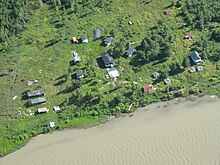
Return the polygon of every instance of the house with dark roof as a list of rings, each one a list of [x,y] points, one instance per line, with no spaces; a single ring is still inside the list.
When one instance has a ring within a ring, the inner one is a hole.
[[[41,90],[30,91],[32,92],[27,92],[27,94],[29,98],[32,97],[42,96],[46,94],[45,93],[44,90],[40,89]]]
[[[82,70],[80,69],[76,69],[75,72],[75,74],[78,79],[83,78],[84,78],[84,75]]]
[[[136,54],[137,50],[134,48],[128,48],[130,49],[126,50],[126,54],[128,57],[132,57],[135,52]]]
[[[191,33],[187,34],[183,37],[186,39],[190,39],[189,40],[194,38],[195,36]]]
[[[104,39],[104,43],[107,47],[111,45],[113,41],[113,37],[108,37]]]
[[[81,42],[84,43],[88,43],[88,36],[85,34],[84,33],[81,37]]]
[[[170,10],[166,10],[165,9],[164,14],[169,15],[173,14],[172,13],[172,11]]]
[[[97,29],[93,30],[93,39],[95,40],[100,38],[101,36],[101,30],[100,29]]]
[[[101,57],[104,63],[105,67],[113,67],[114,66],[114,62],[113,57],[108,54],[110,53],[104,52],[101,54]]]
[[[190,54],[190,56],[192,60],[195,64],[200,64],[202,60],[201,57],[200,57],[198,52],[194,51],[193,50]]]

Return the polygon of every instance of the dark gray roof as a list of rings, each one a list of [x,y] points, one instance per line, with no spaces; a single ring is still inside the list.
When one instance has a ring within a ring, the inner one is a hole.
[[[85,35],[84,33],[81,37],[82,42],[83,41],[89,38],[88,37],[86,34]]]
[[[127,56],[132,55],[135,53],[136,53],[136,49],[132,48],[128,48],[130,49],[126,50],[126,55],[129,55]]]
[[[107,44],[111,44],[113,40],[113,37],[108,37],[104,39],[104,42],[107,46]]]
[[[100,29],[95,29],[93,32],[93,38],[96,39],[100,38],[101,37],[101,33]]]
[[[80,69],[76,69],[75,72],[77,77],[80,77],[84,75],[82,70]]]
[[[194,51],[190,53],[190,57],[192,58],[193,62],[197,64],[197,63],[201,62],[201,58],[198,53],[199,52]]]
[[[105,52],[101,54],[102,59],[105,65],[106,66],[114,63],[113,57],[108,54],[110,53]]]

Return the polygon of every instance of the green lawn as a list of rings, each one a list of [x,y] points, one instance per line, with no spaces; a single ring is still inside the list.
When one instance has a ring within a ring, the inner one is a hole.
[[[203,32],[186,27],[182,27],[184,23],[181,17],[177,16],[181,9],[176,8],[172,8],[173,14],[168,16],[162,13],[171,4],[172,0],[156,1],[145,4],[138,0],[115,0],[111,5],[105,8],[94,7],[92,4],[85,7],[79,5],[79,13],[73,13],[69,8],[64,11],[61,7],[58,12],[45,5],[40,9],[36,9],[34,13],[30,16],[31,20],[26,29],[20,34],[11,38],[5,43],[0,43],[0,67],[1,71],[0,82],[0,139],[0,155],[2,156],[17,149],[24,144],[32,137],[42,133],[46,133],[58,129],[69,127],[81,127],[90,126],[105,121],[108,115],[117,115],[122,112],[128,112],[128,108],[132,102],[134,105],[131,111],[137,107],[146,105],[153,102],[170,99],[177,96],[186,96],[191,93],[198,93],[219,94],[220,72],[220,62],[207,61],[203,64],[204,68],[204,72],[197,72],[189,75],[188,68],[184,68],[183,72],[169,76],[173,84],[165,85],[162,81],[156,88],[158,89],[145,94],[141,92],[142,85],[150,85],[156,80],[151,78],[151,74],[156,71],[170,72],[170,66],[174,63],[180,63],[181,65],[184,58],[189,55],[190,50],[199,39],[204,35],[208,35],[207,31]],[[119,46],[123,43],[127,43],[132,47],[137,47],[149,32],[150,34],[150,29],[161,19],[166,22],[174,36],[171,55],[166,61],[161,63],[156,61],[145,64],[136,57],[126,58],[125,57],[115,58],[115,64],[121,76],[116,80],[106,78],[107,71],[99,67],[97,59],[102,52]],[[38,89],[45,89],[47,102],[43,104],[35,106],[27,107],[27,102],[31,99],[27,99],[26,92]],[[93,41],[92,36],[92,32],[96,27],[101,29],[103,38],[110,35],[114,34],[114,42],[109,48],[101,46],[102,40]],[[87,34],[89,38],[89,43],[72,45],[69,40],[75,35],[78,39],[81,34]],[[81,57],[82,61],[79,65],[70,66],[71,56],[70,52],[75,49]],[[85,78],[81,80],[72,80],[71,76],[76,68],[82,68],[85,74]],[[50,109],[49,114],[36,115],[32,116],[28,115],[28,110],[33,112],[42,107],[46,107]],[[189,32],[193,32],[196,37],[190,41],[183,40],[184,35]],[[63,111],[57,113],[52,110],[54,105],[60,105]],[[27,80],[36,79],[40,82],[30,86],[27,85]],[[55,121],[56,127],[51,129],[49,126],[49,121]],[[134,24],[130,27],[127,22],[131,20]],[[219,47],[219,43],[213,44],[213,47]],[[17,94],[18,98],[14,100],[13,99]],[[19,115],[18,110],[22,113]]]

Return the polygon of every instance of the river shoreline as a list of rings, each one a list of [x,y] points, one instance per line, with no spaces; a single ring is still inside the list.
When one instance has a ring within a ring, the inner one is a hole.
[[[194,96],[192,101],[187,98],[176,98],[172,100],[161,102],[151,104],[145,107],[138,108],[133,112],[131,117],[130,114],[122,114],[120,117],[116,118],[112,116],[107,119],[104,123],[100,123],[96,125],[85,127],[75,127],[65,128],[61,130],[57,130],[47,134],[41,134],[31,139],[26,143],[19,149],[15,151],[16,152],[20,150],[30,143],[35,139],[39,137],[40,136],[45,136],[52,135],[55,133],[64,132],[72,130],[83,130],[100,127],[104,127],[107,123],[110,124],[114,122],[116,120],[122,120],[120,119],[126,120],[135,117],[135,115],[141,111],[150,111],[161,110],[170,109],[175,106],[180,104],[184,104],[188,102],[194,102],[195,104],[199,104],[200,102],[204,102],[204,100],[213,100],[220,99],[216,96],[212,95],[211,96],[207,95],[206,96],[198,97],[198,96],[196,97]],[[9,154],[10,156],[13,152]],[[0,158],[1,160],[3,157]]]

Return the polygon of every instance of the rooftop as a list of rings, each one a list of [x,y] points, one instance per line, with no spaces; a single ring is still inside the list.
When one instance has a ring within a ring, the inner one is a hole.
[[[41,90],[30,91],[32,92],[27,92],[28,97],[32,97],[45,95],[45,94],[44,90],[40,89]]]
[[[44,107],[45,108],[38,108],[38,113],[48,113],[49,111],[49,109],[48,109]]]
[[[44,97],[40,97],[42,98],[38,98],[31,100],[31,104],[33,105],[42,103],[46,102],[46,98]]]
[[[107,68],[107,71],[110,77],[115,78],[115,77],[119,77],[120,75],[118,71],[115,67],[111,67],[113,68]]]

